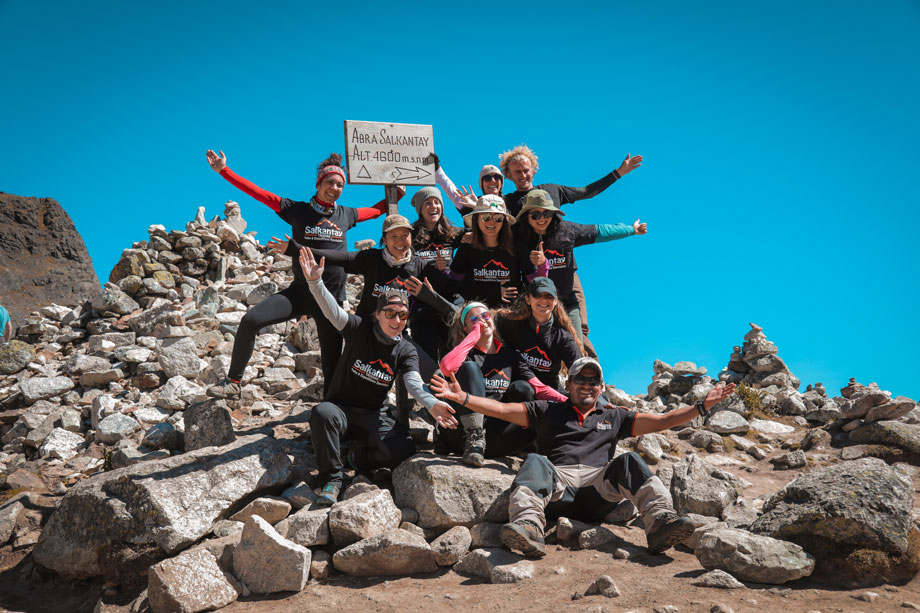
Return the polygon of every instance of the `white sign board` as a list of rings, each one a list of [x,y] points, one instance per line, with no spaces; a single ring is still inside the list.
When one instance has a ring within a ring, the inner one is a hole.
[[[434,150],[432,125],[424,125],[372,122],[345,120],[345,145],[348,181],[352,184],[369,184],[436,185],[434,160],[430,155]]]

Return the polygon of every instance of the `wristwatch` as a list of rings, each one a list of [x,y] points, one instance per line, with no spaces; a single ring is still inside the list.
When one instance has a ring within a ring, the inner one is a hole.
[[[697,401],[694,405],[698,412],[701,417],[705,417],[707,414],[707,412],[704,405],[704,400],[699,400],[701,401]]]

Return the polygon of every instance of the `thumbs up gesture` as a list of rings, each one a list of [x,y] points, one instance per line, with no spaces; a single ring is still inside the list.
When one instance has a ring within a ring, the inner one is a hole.
[[[538,267],[543,265],[546,261],[545,255],[543,251],[543,241],[538,243],[538,244],[536,249],[530,252],[530,260],[533,265]]]

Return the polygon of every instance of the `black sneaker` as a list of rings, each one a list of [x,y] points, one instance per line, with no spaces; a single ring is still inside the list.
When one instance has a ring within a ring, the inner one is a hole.
[[[337,503],[340,492],[340,484],[330,482],[326,484],[318,494],[316,504],[320,506],[331,506]]]
[[[501,539],[504,546],[512,551],[520,551],[525,557],[534,558],[542,558],[546,553],[543,532],[536,524],[528,520],[517,520],[519,521],[504,524],[501,529]]]
[[[236,381],[229,378],[225,378],[218,383],[209,387],[206,391],[206,395],[213,398],[228,399],[240,398],[241,394],[241,386],[239,381]]]
[[[662,553],[673,546],[682,542],[688,538],[694,533],[696,526],[689,517],[681,516],[673,512],[666,512],[656,517],[652,527],[647,535],[647,547],[650,553],[655,554]]]
[[[471,428],[465,430],[465,441],[464,452],[462,458],[462,462],[470,466],[479,467],[483,466],[484,462],[484,453],[486,445],[485,436],[485,430],[482,428]]]

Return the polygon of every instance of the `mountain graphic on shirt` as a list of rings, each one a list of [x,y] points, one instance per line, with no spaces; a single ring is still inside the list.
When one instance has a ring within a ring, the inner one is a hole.
[[[393,371],[388,364],[379,359],[373,361],[368,364],[371,366],[378,365],[381,370],[384,370],[392,376],[394,374]]]
[[[521,357],[531,366],[540,370],[548,372],[552,366],[552,362],[546,352],[538,346],[535,346],[520,352]]]
[[[335,224],[328,219],[324,219],[318,223],[316,227],[320,227],[324,225],[326,225],[336,230],[341,231],[341,229]]]
[[[492,259],[483,266],[484,268],[488,267],[493,264],[495,265],[493,266],[500,268],[504,270],[509,270],[507,266],[506,266],[500,262],[493,259]]]
[[[501,370],[497,369],[493,369],[485,374],[484,378],[488,379],[489,378],[497,378],[499,377],[508,380],[508,376]]]
[[[553,270],[566,267],[566,259],[563,253],[553,249],[545,249],[544,254],[547,260],[550,269]]]

